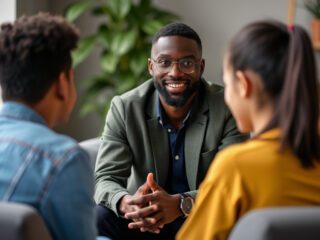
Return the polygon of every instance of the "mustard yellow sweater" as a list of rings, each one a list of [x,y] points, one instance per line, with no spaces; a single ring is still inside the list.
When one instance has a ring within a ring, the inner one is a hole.
[[[320,164],[317,164],[315,168],[309,169],[302,168],[300,163],[296,156],[288,149],[279,154],[279,143],[278,138],[281,132],[277,129],[273,129],[261,135],[257,138],[248,141],[244,143],[231,146],[219,153],[210,168],[204,181],[200,187],[193,210],[178,234],[176,239],[181,240],[208,239],[221,240],[226,239],[232,228],[239,218],[247,212],[253,209],[280,206],[289,206],[320,205]]]

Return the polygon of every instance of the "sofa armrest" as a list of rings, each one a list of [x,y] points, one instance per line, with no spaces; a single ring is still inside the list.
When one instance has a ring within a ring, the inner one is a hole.
[[[52,239],[50,235],[44,222],[41,217],[33,207],[28,205],[17,203],[9,202],[0,202],[0,238],[8,240],[22,240],[20,239],[29,240],[39,239],[46,240],[50,240]]]
[[[101,139],[97,137],[98,138],[94,138],[86,140],[79,142],[80,147],[82,147],[88,154],[90,158],[91,163],[94,169],[97,156],[98,151],[100,146],[101,140]]]
[[[235,226],[229,236],[228,240],[246,240],[250,239],[261,240],[281,240],[285,239],[296,240],[320,240],[320,207],[280,207],[278,208],[270,208],[254,210],[242,217]]]

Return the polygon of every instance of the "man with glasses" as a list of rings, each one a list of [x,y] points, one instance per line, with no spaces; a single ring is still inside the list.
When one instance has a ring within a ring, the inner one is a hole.
[[[149,71],[152,78],[135,89],[114,98],[107,116],[96,166],[96,194],[99,234],[107,236],[113,239],[174,239],[175,235],[192,208],[198,187],[204,177],[213,158],[218,151],[230,144],[244,140],[247,136],[241,135],[237,130],[234,120],[224,102],[223,91],[222,87],[210,83],[201,78],[206,63],[202,57],[202,46],[201,41],[197,33],[187,25],[180,23],[174,23],[166,26],[155,35],[152,43],[151,56],[148,62]]]

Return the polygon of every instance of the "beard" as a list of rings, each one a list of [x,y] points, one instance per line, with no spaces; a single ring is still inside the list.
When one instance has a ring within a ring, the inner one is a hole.
[[[200,79],[199,81],[195,81],[187,80],[187,87],[183,94],[178,95],[174,95],[169,92],[166,88],[165,85],[165,81],[167,81],[163,79],[161,80],[157,80],[153,79],[154,85],[156,89],[157,89],[159,93],[164,99],[167,104],[174,107],[181,107],[185,106],[190,97],[197,91],[198,91],[200,84]],[[170,79],[179,82],[180,79]]]

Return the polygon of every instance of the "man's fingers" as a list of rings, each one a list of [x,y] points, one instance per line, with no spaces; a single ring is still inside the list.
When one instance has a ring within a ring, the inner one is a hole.
[[[140,197],[133,198],[128,201],[128,205],[145,205],[149,203],[150,202],[154,201],[156,198],[156,196],[155,195],[151,193],[151,194],[144,195]]]
[[[144,218],[153,214],[157,212],[159,208],[157,205],[150,205],[150,206],[142,208],[136,211],[125,214],[125,218],[130,219],[135,219]]]
[[[161,230],[162,229],[156,228],[151,228],[153,229],[149,228],[145,228],[143,227],[139,229],[141,230],[139,231],[143,232],[147,232],[147,231],[152,233],[159,234]]]
[[[154,180],[153,177],[153,173],[149,173],[147,177],[147,183],[149,187],[150,187],[152,191],[154,191],[158,190],[158,186]]]
[[[146,181],[145,183],[138,188],[137,193],[140,195],[144,195],[149,193],[150,187],[147,183]]]
[[[142,228],[146,228],[155,224],[156,222],[157,221],[153,218],[142,218],[137,221],[133,222],[132,222],[128,224],[128,228],[133,229]]]
[[[155,215],[151,217],[155,219],[156,219],[156,223],[150,226],[146,227],[144,227],[140,228],[140,231],[144,232],[149,231],[147,232],[160,233],[160,230],[163,228],[164,224],[162,220],[163,215],[162,213],[158,213]]]

